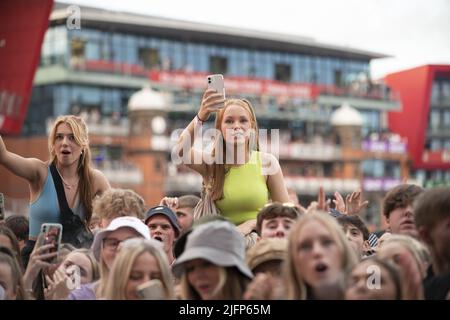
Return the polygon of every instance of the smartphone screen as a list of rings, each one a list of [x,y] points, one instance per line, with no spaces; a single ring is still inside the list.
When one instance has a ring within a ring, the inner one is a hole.
[[[165,293],[163,285],[161,281],[157,279],[153,279],[137,287],[137,295],[143,300],[162,300],[166,299]]]
[[[52,244],[55,246],[51,248],[50,248],[48,252],[48,253],[55,252],[59,252],[60,242],[61,244],[62,229],[62,225],[60,224],[48,224],[46,223],[42,225],[42,231],[44,234],[44,240],[43,245]],[[55,256],[55,257],[48,260],[48,262],[52,263],[56,262],[57,258],[57,256]]]

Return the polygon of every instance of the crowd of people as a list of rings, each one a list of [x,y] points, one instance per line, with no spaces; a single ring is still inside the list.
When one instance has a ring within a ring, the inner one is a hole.
[[[316,200],[304,207],[286,187],[278,160],[270,154],[259,151],[255,113],[250,102],[238,99],[225,100],[221,94],[206,90],[198,113],[180,137],[177,152],[187,166],[203,177],[203,196],[189,195],[162,198],[160,203],[146,204],[142,197],[132,190],[112,188],[104,175],[91,166],[87,127],[81,118],[74,116],[62,116],[56,119],[48,139],[50,157],[47,162],[26,158],[8,151],[0,135],[0,164],[18,176],[26,179],[30,186],[30,208],[28,217],[12,215],[0,222],[0,299],[91,300],[179,299],[194,300],[306,300],[380,299],[396,300],[450,299],[450,187],[426,189],[410,184],[401,184],[388,192],[383,201],[383,212],[389,227],[379,233],[370,233],[361,216],[368,204],[359,190],[344,196],[336,192],[333,201],[327,201],[321,188]],[[215,127],[220,133],[209,155],[221,155],[226,162],[210,162],[202,150],[195,149],[192,137],[212,113],[216,113]],[[62,241],[48,243],[42,228],[44,224],[62,225]],[[188,159],[201,159],[195,163]]]

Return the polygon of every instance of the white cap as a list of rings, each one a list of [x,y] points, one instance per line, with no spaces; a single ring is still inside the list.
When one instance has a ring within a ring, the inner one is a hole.
[[[146,239],[150,239],[150,232],[147,225],[145,225],[142,221],[135,217],[127,216],[119,217],[111,221],[107,228],[102,230],[96,234],[91,248],[94,255],[97,260],[100,260],[100,256],[101,248],[103,240],[106,236],[112,232],[121,228],[130,228],[134,230],[141,236]]]

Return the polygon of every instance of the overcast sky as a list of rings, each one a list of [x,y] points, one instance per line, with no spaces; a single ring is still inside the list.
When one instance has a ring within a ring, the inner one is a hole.
[[[311,37],[316,41],[372,51],[394,56],[390,58],[373,60],[371,64],[372,77],[376,79],[392,72],[425,64],[450,64],[450,0],[444,0],[270,0],[129,0],[59,0],[58,2],[86,5],[121,11],[125,11],[185,20],[267,31],[293,34]]]

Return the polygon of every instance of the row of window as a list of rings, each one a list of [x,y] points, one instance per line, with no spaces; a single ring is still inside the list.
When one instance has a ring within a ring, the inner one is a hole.
[[[83,111],[90,113],[96,111],[102,116],[116,115],[120,117],[126,117],[128,101],[135,90],[131,89],[76,85],[58,84],[60,85],[34,86],[31,99],[27,122],[31,124],[36,122],[44,124],[47,117],[63,114],[78,114]],[[288,124],[281,120],[261,118],[261,126],[267,128],[285,128],[290,130],[294,139],[316,134],[323,135],[330,131],[330,125],[327,121],[331,115],[332,109],[319,106],[312,106],[301,101],[294,105],[280,104],[275,99],[265,99],[261,96],[245,96],[254,106],[257,114],[264,113],[270,114],[288,110],[299,120],[292,119]],[[381,129],[380,112],[375,110],[361,110],[363,121],[362,133],[364,137],[369,132],[379,132]],[[182,91],[173,93],[173,105],[182,104],[192,105],[192,110],[196,109],[201,99],[201,94],[191,92]],[[28,133],[40,133],[45,132],[45,124],[40,127],[27,129]],[[311,115],[316,115],[315,119],[322,119],[321,123],[306,122],[298,119],[309,120]]]
[[[399,162],[373,159],[374,160],[366,160],[362,162],[362,166],[363,174],[365,178],[384,178],[389,177],[387,178],[401,179],[401,171]]]
[[[450,107],[450,79],[439,79],[441,80],[436,80],[433,82],[431,99],[432,103],[445,103],[449,105]]]
[[[433,131],[433,130],[446,129],[450,129],[450,110],[434,109],[433,107],[430,112],[429,121],[429,129]]]
[[[251,50],[243,48],[222,46],[211,44],[171,40],[153,37],[147,37],[85,29],[68,31],[64,26],[48,28],[43,47],[41,63],[45,65],[63,61],[67,63],[74,57],[89,60],[101,60],[140,65],[150,69],[194,71],[201,72],[221,73],[231,76],[240,76],[273,79],[288,82],[297,82],[316,83],[334,85],[346,85],[369,73],[369,63],[365,61],[360,61],[330,57],[321,57],[264,50]]]

